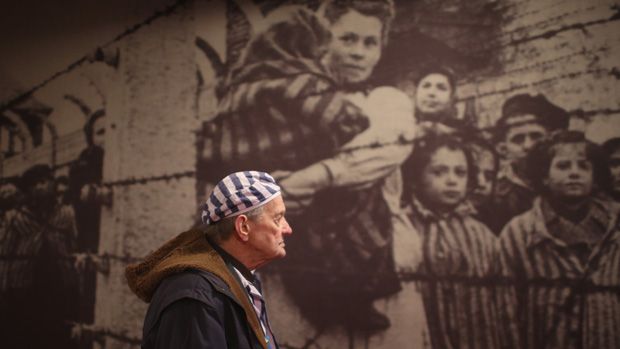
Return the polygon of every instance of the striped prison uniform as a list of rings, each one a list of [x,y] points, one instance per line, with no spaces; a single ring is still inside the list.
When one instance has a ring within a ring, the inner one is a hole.
[[[277,342],[273,334],[269,321],[265,302],[261,291],[262,287],[258,276],[254,273],[254,282],[247,280],[243,274],[237,269],[233,267],[233,268],[247,293],[250,301],[253,307],[266,339],[267,349],[277,349],[278,347]]]
[[[320,63],[324,47],[329,41],[330,35],[313,13],[300,7],[281,20],[274,23],[250,42],[239,64],[231,70],[225,82],[225,90],[219,102],[217,114],[212,120],[204,122],[198,138],[198,170],[212,178],[219,179],[230,173],[249,168],[295,170],[332,155],[343,145],[369,126],[368,117],[346,97],[351,93],[338,89],[330,75]]]
[[[498,296],[499,305],[502,309],[502,338],[506,339],[506,348],[556,348],[569,349],[620,348],[620,234],[616,220],[618,209],[609,203],[593,199],[587,216],[579,223],[575,224],[557,215],[543,199],[537,198],[532,209],[512,219],[502,231],[500,239],[500,257],[502,272],[510,284]],[[599,235],[597,241],[591,242],[594,235]]]
[[[446,215],[440,216],[427,209],[415,198],[408,208],[408,215],[413,225],[415,234],[419,234],[422,245],[422,260],[417,271],[421,279],[418,283],[423,300],[431,342],[433,348],[499,348],[499,340],[496,324],[498,317],[495,299],[494,288],[497,272],[495,268],[496,252],[496,236],[483,224],[471,217],[473,210],[468,204],[464,204]]]

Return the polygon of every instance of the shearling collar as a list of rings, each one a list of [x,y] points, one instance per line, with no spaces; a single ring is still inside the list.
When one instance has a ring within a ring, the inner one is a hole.
[[[126,268],[126,277],[129,287],[139,298],[148,303],[162,280],[171,275],[190,269],[195,269],[209,272],[220,278],[229,288],[238,303],[243,307],[248,323],[265,349],[266,341],[258,319],[245,290],[236,279],[220,255],[206,239],[203,231],[199,229],[192,229],[178,235],[150,254],[146,256],[143,262],[130,265]]]

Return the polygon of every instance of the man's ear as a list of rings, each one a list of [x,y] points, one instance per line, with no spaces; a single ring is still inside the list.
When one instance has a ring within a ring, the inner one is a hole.
[[[250,230],[249,223],[249,219],[246,215],[242,214],[235,218],[235,222],[234,224],[235,228],[235,232],[237,236],[241,241],[246,242],[249,240],[249,234]]]

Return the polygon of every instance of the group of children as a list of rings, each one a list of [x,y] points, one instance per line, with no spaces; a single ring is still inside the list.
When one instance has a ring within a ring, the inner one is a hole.
[[[401,264],[396,254],[397,270],[412,271],[422,297],[432,346],[439,348],[471,347],[550,348],[611,348],[620,345],[620,336],[616,330],[620,315],[619,293],[620,289],[620,229],[617,224],[618,208],[620,140],[615,138],[601,146],[587,140],[582,132],[568,130],[569,114],[540,95],[518,94],[506,100],[492,137],[485,136],[453,120],[451,124],[445,120],[454,89],[454,78],[443,68],[431,72],[418,83],[418,91],[425,89],[423,81],[434,80],[438,90],[435,104],[417,99],[418,106],[445,104],[444,111],[418,119],[424,132],[402,169],[405,188],[402,202],[413,229],[394,234],[395,250],[401,250],[400,241],[409,241],[401,235],[414,234],[419,243],[406,251],[419,256],[412,267],[410,258]]]

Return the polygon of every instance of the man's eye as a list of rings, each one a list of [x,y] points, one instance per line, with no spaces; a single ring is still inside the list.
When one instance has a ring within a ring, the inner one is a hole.
[[[511,142],[517,144],[523,144],[525,140],[525,135],[520,134],[513,137],[512,136]]]
[[[534,132],[530,134],[530,139],[536,141],[540,140],[545,136],[541,133],[537,132]]]
[[[555,167],[562,170],[565,170],[570,168],[570,162],[568,161],[561,161],[557,162]]]

